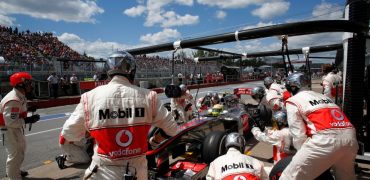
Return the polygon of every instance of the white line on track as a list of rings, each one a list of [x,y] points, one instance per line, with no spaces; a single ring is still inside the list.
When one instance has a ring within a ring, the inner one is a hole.
[[[31,133],[24,136],[30,136],[40,134],[47,132],[58,130],[63,128],[61,127],[58,128],[50,129],[49,130],[41,131],[33,133]]]
[[[53,131],[62,129],[62,127],[58,127],[60,128],[48,129],[50,130],[41,131],[33,133],[32,133],[25,135],[26,137],[29,136],[40,134]],[[0,140],[1,143],[3,141],[1,140]]]

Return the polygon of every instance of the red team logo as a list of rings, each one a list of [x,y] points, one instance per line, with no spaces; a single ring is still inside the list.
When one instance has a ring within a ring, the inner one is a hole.
[[[127,147],[128,146],[132,143],[133,137],[132,133],[130,131],[126,130],[120,130],[116,135],[116,142],[119,146],[123,147]],[[125,142],[122,142],[123,141]]]
[[[334,119],[338,120],[339,121],[345,120],[344,119],[345,117],[344,116],[342,112],[341,112],[337,109],[332,109],[330,112]]]

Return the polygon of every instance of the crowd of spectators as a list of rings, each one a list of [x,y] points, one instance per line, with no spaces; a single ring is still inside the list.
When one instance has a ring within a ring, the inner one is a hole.
[[[17,27],[16,28],[1,26],[0,24],[0,56],[3,56],[7,63],[19,63],[19,65],[42,64],[49,64],[52,58],[63,58],[71,60],[90,60],[93,58],[81,55],[60,41],[51,33],[47,32],[45,33],[41,32],[19,31]]]
[[[30,32],[29,30],[23,31],[19,31],[17,27],[13,28],[0,25],[0,56],[4,57],[6,64],[12,65],[13,70],[17,71],[16,67],[30,67],[34,70],[39,71],[41,70],[50,72],[55,70],[55,65],[53,60],[57,59],[76,60],[94,60],[93,58],[86,55],[81,55],[60,41],[51,32]],[[169,72],[172,68],[171,59],[157,56],[149,56],[144,55],[140,56],[136,56],[138,70],[148,71],[164,71]],[[210,72],[211,73],[216,71],[217,67],[216,65],[209,62],[205,63],[202,62],[196,65],[192,59],[188,58],[175,58],[175,72],[182,72],[187,71],[187,74],[195,68],[195,66],[202,67],[202,73]],[[69,71],[73,72],[82,71],[87,71],[91,72],[96,70],[95,63],[79,62],[68,61],[60,65],[63,67],[63,71]],[[30,69],[24,69],[27,71]]]
[[[170,69],[171,67],[171,59],[165,57],[153,56],[149,56],[143,55],[145,56],[136,56],[137,64],[138,68],[143,69]],[[175,59],[175,66],[180,66],[185,64],[187,65],[191,65],[195,64],[194,61],[189,58],[185,58],[181,59]]]
[[[157,69],[164,70],[171,70],[172,62],[170,58],[155,56],[148,56],[144,55],[142,56],[135,56],[137,64],[138,69],[143,70],[159,70]],[[193,70],[191,69],[196,65],[194,61],[195,60],[193,60],[189,58],[182,58],[180,59],[175,59],[175,66],[174,64],[175,71],[178,71],[185,67],[189,70]],[[207,70],[213,70],[218,67],[216,67],[216,63],[212,62],[201,62],[196,66],[202,67],[207,67],[207,69],[203,69],[208,72]]]

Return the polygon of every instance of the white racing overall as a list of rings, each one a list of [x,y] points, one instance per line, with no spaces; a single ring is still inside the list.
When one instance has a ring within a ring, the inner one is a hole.
[[[26,144],[25,137],[23,131],[24,122],[24,118],[27,117],[27,101],[25,96],[18,90],[13,88],[1,101],[1,108],[0,121],[4,122],[4,125],[0,125],[5,138],[4,141],[5,146],[8,156],[6,164],[6,172],[9,179],[21,179],[21,171],[20,169],[23,162],[25,156]]]
[[[251,131],[257,141],[262,142],[273,145],[273,154],[274,164],[275,164],[280,160],[284,158],[293,154],[295,152],[291,150],[292,140],[292,138],[289,132],[289,128],[284,128],[280,130],[273,130],[267,129],[263,132],[261,132],[260,128],[256,127],[254,127]]]
[[[81,139],[81,141],[76,142],[72,142],[66,141],[64,137],[61,135],[60,134],[59,141],[59,145],[66,157],[67,162],[72,163],[80,164],[83,163],[88,163],[90,160],[90,158],[86,150],[87,150],[86,143],[86,138]]]
[[[122,76],[114,76],[110,82],[106,85],[100,86],[82,95],[80,102],[70,117],[65,123],[63,127],[62,134],[67,141],[79,141],[85,136],[85,132],[89,131],[90,135],[95,139],[94,152],[91,165],[85,172],[85,179],[122,179],[128,165],[130,173],[136,176],[138,180],[144,180],[148,179],[146,153],[148,148],[147,145],[147,135],[151,125],[157,126],[165,131],[167,135],[172,136],[177,133],[177,125],[170,114],[160,102],[157,97],[156,92],[141,88],[131,84],[128,79]]]
[[[190,120],[192,115],[192,109],[190,108],[186,111],[185,112],[185,108],[189,102],[190,104],[192,99],[193,98],[189,91],[186,91],[186,93],[180,97],[178,98],[172,98],[171,101],[171,111],[177,110],[179,114],[179,121],[186,122]]]
[[[267,90],[266,95],[266,99],[269,106],[273,111],[277,111],[283,109],[285,109],[283,101],[283,91],[282,86],[276,83],[272,83],[269,89]]]
[[[264,168],[263,163],[253,157],[242,154],[240,151],[232,147],[231,147],[226,154],[221,156],[217,158],[210,164],[208,172],[206,178],[208,180],[236,180],[234,179],[240,180],[244,179],[253,180],[268,180],[268,176]]]
[[[302,91],[288,99],[286,104],[289,128],[293,139],[293,144],[298,151],[284,171],[280,179],[292,179],[307,180],[315,178],[331,167],[335,170],[335,178],[338,180],[355,180],[354,163],[358,147],[355,130],[349,120],[341,110],[331,99],[324,95],[311,91]]]
[[[323,94],[327,96],[333,101],[335,101],[336,84],[337,85],[339,85],[341,81],[341,77],[339,75],[332,73],[334,72],[329,72],[323,79]]]

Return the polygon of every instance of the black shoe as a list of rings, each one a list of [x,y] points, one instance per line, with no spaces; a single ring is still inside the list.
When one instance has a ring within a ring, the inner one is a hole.
[[[274,159],[273,158],[269,158],[267,161],[270,163],[274,163]]]
[[[66,156],[64,155],[60,155],[55,158],[59,168],[62,169],[66,168],[65,164],[66,158]]]
[[[28,176],[30,174],[26,171],[21,171],[21,176],[24,177]]]

